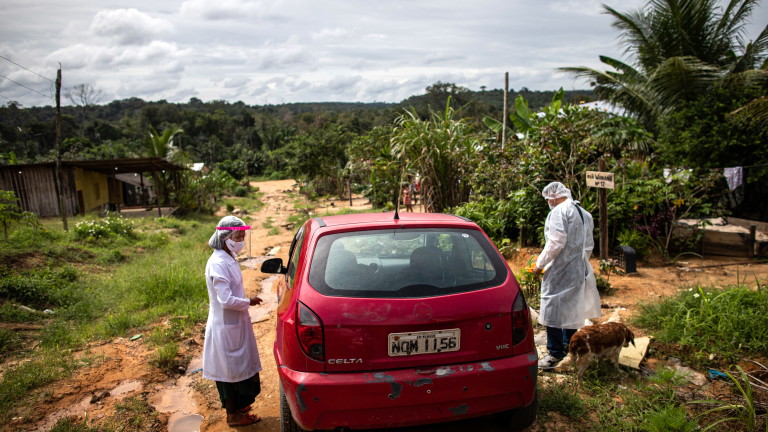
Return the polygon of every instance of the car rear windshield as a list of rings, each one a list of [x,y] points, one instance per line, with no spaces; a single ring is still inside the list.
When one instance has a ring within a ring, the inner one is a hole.
[[[310,284],[320,293],[331,296],[379,298],[405,298],[437,296],[486,288],[499,285],[507,278],[507,271],[503,260],[481,232],[469,229],[412,229],[376,230],[326,235],[319,239],[312,260],[309,277]]]

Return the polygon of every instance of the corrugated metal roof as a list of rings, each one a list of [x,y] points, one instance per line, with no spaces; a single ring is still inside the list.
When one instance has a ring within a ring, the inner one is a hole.
[[[165,171],[175,171],[186,170],[187,168],[172,163],[162,158],[149,157],[148,158],[113,159],[109,160],[91,160],[73,161],[69,160],[61,162],[62,166],[72,166],[92,171],[100,172],[106,174],[133,173]],[[0,166],[0,170],[17,169],[21,169],[28,167],[55,166],[55,162],[45,162],[47,163],[29,164],[5,165]]]

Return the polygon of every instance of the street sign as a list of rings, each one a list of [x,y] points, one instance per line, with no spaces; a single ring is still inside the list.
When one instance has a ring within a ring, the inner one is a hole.
[[[599,188],[614,189],[614,173],[606,172],[586,171],[586,182],[587,186]]]

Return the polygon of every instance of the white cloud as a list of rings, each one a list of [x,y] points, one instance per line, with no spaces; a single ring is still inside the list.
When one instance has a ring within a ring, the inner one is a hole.
[[[263,16],[270,8],[271,2],[256,0],[185,0],[179,9],[183,17],[184,16],[214,21],[229,20],[239,20],[243,18],[252,18]]]
[[[154,18],[148,14],[133,8],[129,9],[117,9],[100,11],[95,14],[89,27],[92,34],[110,39],[121,45],[139,45],[147,43],[173,30],[173,26],[169,21],[159,18]]]
[[[319,31],[312,34],[311,37],[314,41],[315,40],[338,39],[347,36],[349,32],[345,29],[340,27],[336,27],[334,28],[324,28]]]
[[[246,86],[249,83],[250,79],[245,77],[238,77],[236,78],[227,78],[223,80],[221,84],[223,88],[227,88],[229,89],[234,88],[238,88]]]
[[[7,0],[0,2],[0,54],[53,80],[61,62],[65,86],[86,82],[103,91],[106,97],[136,97],[184,102],[193,96],[205,100],[233,98],[249,104],[319,101],[373,101],[398,102],[441,80],[476,90],[483,86],[490,89],[502,88],[504,72],[510,72],[510,87],[543,90],[586,88],[587,84],[557,71],[558,66],[604,67],[597,58],[601,54],[623,59],[617,31],[611,27],[611,17],[602,13],[601,1],[623,12],[635,10],[647,0],[477,0],[470,2],[435,0],[389,0],[385,2],[334,0],[184,0],[170,3],[153,0],[133,0],[128,8],[119,0],[52,2],[48,0]],[[50,82],[0,58],[0,74],[48,95]],[[51,104],[50,98],[0,78],[0,96],[21,102],[25,106]],[[768,3],[762,2],[754,11],[747,39],[754,39],[764,25]]]

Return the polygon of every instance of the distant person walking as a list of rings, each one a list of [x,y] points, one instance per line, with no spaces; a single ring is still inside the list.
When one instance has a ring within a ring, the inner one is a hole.
[[[411,191],[410,187],[407,187],[403,189],[403,203],[406,207],[406,211],[410,212],[414,212],[413,211],[411,196]]]
[[[235,255],[243,248],[246,231],[251,228],[235,216],[226,216],[220,220],[209,242],[210,247],[214,249],[206,265],[205,274],[209,300],[209,311],[206,326],[203,353],[203,377],[215,381],[222,405],[226,412],[226,419],[229,426],[243,426],[255,423],[261,420],[259,416],[248,413],[256,397],[261,392],[259,374],[262,369],[259,354],[248,311],[249,306],[258,305],[263,301],[258,297],[246,298],[240,267]]]
[[[599,295],[596,288],[594,275],[589,260],[594,242],[592,238],[593,226],[592,216],[572,199],[570,190],[561,183],[553,181],[543,189],[542,196],[546,199],[551,211],[546,218],[544,231],[546,243],[536,262],[533,271],[538,274],[544,272],[541,287],[541,301],[539,322],[547,328],[547,349],[549,354],[539,361],[539,368],[545,369],[553,367],[565,357],[571,336],[580,328],[584,326],[585,319],[601,316]]]

